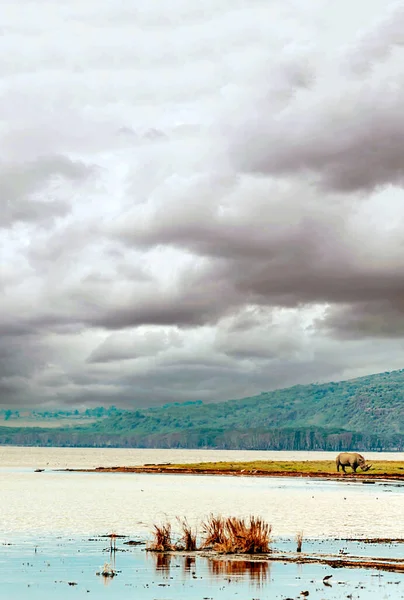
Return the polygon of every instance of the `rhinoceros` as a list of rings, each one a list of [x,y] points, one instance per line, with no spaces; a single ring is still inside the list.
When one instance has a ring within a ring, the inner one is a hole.
[[[361,454],[357,453],[345,453],[341,453],[337,456],[336,461],[337,470],[339,473],[340,465],[344,474],[347,466],[351,467],[353,472],[356,472],[357,468],[360,467],[362,471],[366,471],[370,469],[372,465],[367,463],[365,459]]]

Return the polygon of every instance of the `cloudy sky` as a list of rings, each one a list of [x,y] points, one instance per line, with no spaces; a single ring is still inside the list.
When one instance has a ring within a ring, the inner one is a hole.
[[[0,398],[2,406],[96,405],[107,404],[136,407],[188,400],[218,401],[299,383],[333,380],[404,367],[404,3],[381,0],[177,0],[162,2],[118,0],[18,0],[0,3]]]

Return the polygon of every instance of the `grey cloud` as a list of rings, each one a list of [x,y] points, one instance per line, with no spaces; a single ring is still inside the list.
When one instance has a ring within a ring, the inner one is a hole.
[[[166,323],[215,322],[229,310],[239,309],[249,303],[265,306],[297,306],[301,304],[359,302],[400,297],[403,293],[404,269],[401,258],[400,215],[393,232],[369,220],[366,201],[331,194],[327,197],[314,194],[311,186],[287,182],[275,186],[269,179],[254,180],[241,178],[228,192],[213,187],[207,199],[191,196],[186,210],[180,212],[181,201],[166,205],[165,219],[161,221],[158,209],[149,211],[145,217],[141,209],[117,224],[112,234],[134,247],[149,246],[159,243],[195,253],[204,260],[205,267],[179,277],[174,298],[156,293],[156,297],[141,315],[139,322],[153,312],[152,320],[156,318],[159,302],[164,301]],[[137,308],[134,302],[126,317],[136,320]]]
[[[9,336],[3,332],[0,339],[0,404],[7,405],[17,404],[22,405],[35,401],[40,401],[40,398],[35,398],[35,394],[32,395],[32,382],[36,373],[42,369],[47,360],[47,355],[46,348],[41,337],[30,334],[23,335],[18,331],[16,336],[14,332],[9,332]]]
[[[230,154],[238,170],[275,176],[300,174],[326,191],[335,190],[347,193],[354,191],[368,192],[379,186],[402,185],[404,172],[402,163],[404,123],[401,107],[404,101],[402,73],[404,12],[401,2],[380,23],[361,34],[353,45],[338,55],[325,55],[323,60],[310,52],[304,61],[301,56],[289,58],[289,62],[279,62],[278,69],[272,69],[265,84],[266,94],[251,96],[250,110],[235,111],[235,119],[228,118],[227,131]]]
[[[43,346],[40,339],[26,335],[23,340],[19,337],[7,336],[3,334],[1,339],[0,352],[0,371],[1,377],[12,377],[18,374],[26,376],[32,375],[36,368],[40,366],[45,359]]]
[[[41,158],[31,162],[16,164],[0,164],[0,195],[2,203],[2,209],[0,219],[0,226],[8,227],[15,222],[39,222],[66,215],[70,209],[69,203],[63,200],[53,199],[53,194],[51,189],[48,194],[44,191],[45,186],[57,180],[60,186],[67,180],[79,181],[87,177],[89,173],[89,169],[81,163],[73,161],[64,156],[51,156]]]
[[[229,176],[220,178],[197,178],[185,191],[179,188],[177,196],[164,203],[164,219],[161,218],[161,208],[160,204],[137,207],[116,220],[110,230],[111,236],[135,247],[150,247],[158,244],[186,248],[199,255],[220,258],[237,258],[251,260],[270,257],[288,247],[293,253],[292,240],[303,241],[308,249],[313,243],[310,228],[317,228],[316,237],[324,230],[324,237],[330,232],[340,240],[345,228],[342,212],[350,206],[338,195],[329,196],[326,201],[314,193],[308,185],[292,182],[275,182],[267,178]]]
[[[49,340],[45,346],[42,342],[41,357],[29,371],[24,361],[8,363],[15,369],[5,373],[0,385],[8,393],[3,397],[6,405],[14,402],[23,405],[51,401],[61,403],[87,405],[105,403],[117,403],[123,406],[142,406],[194,399],[209,401],[240,397],[281,386],[340,378],[358,375],[381,366],[382,370],[392,364],[391,353],[398,354],[394,341],[370,346],[363,342],[355,342],[351,348],[346,342],[343,348],[334,342],[314,336],[310,344],[303,345],[303,352],[296,352],[292,344],[288,352],[286,343],[293,331],[302,347],[301,335],[294,317],[288,326],[287,319],[282,329],[287,332],[284,341],[280,335],[272,337],[268,355],[257,361],[254,351],[247,356],[234,352],[233,340],[223,335],[221,348],[205,342],[203,349],[195,350],[195,342],[188,338],[187,345],[182,348],[168,346],[160,354],[145,356],[137,360],[118,360],[110,362],[84,364],[80,358],[86,354],[80,333],[69,337],[56,335],[57,345]],[[25,339],[19,349],[25,348],[29,357],[35,346],[27,346]],[[268,329],[264,319],[262,326],[264,343]],[[232,323],[226,327],[227,332],[232,332]],[[58,364],[64,364],[64,369],[59,369]],[[279,354],[274,350],[279,345]],[[249,339],[245,336],[240,343]],[[71,355],[68,361],[66,351]]]
[[[202,352],[193,357],[191,352],[188,358],[178,356],[177,361],[161,359],[143,371],[134,373],[132,363],[117,368],[115,377],[109,372],[110,381],[119,380],[121,403],[133,406],[157,405],[166,402],[192,400],[214,401],[258,394],[262,391],[290,385],[335,380],[363,375],[372,371],[384,370],[390,365],[400,368],[400,360],[391,361],[391,353],[401,352],[395,341],[369,347],[368,343],[354,342],[352,346],[341,348],[338,344],[318,341],[300,355],[292,354],[288,357],[263,360],[257,363],[254,359],[247,361],[242,358],[230,357],[226,359],[215,349],[206,347],[205,359]]]
[[[345,90],[342,96],[337,92],[326,98],[313,96],[309,108],[306,103],[294,106],[280,115],[263,114],[258,122],[249,123],[241,129],[231,150],[236,166],[246,171],[275,175],[291,175],[299,173],[318,181],[323,189],[346,192],[359,191],[370,191],[378,186],[403,183],[404,170],[401,158],[404,150],[404,122],[401,107],[404,101],[401,83],[392,86],[381,80],[378,86],[363,85],[358,91]]]
[[[257,304],[271,303],[275,305],[296,306],[300,303],[327,303],[359,302],[368,299],[379,300],[391,297],[401,297],[404,291],[404,285],[403,281],[404,271],[400,269],[400,274],[395,271],[385,273],[380,269],[365,265],[343,264],[339,265],[330,259],[322,265],[319,258],[317,264],[309,265],[303,260],[296,259],[295,264],[291,265],[288,260],[280,259],[276,266],[262,262],[242,274],[239,263],[230,264],[229,277],[233,278],[235,289],[240,293],[251,294]],[[299,261],[301,268],[299,272]]]
[[[402,300],[403,294],[391,295],[391,299],[376,301],[369,301],[329,308],[324,317],[317,322],[318,328],[337,338],[345,340],[368,339],[373,339],[377,340],[389,338],[403,339],[404,335],[404,304]]]
[[[270,312],[265,319],[263,315],[247,328],[240,329],[237,323],[238,319],[228,327],[223,326],[218,329],[215,342],[215,348],[219,351],[238,359],[257,360],[283,359],[291,361],[306,350],[299,328],[298,323],[288,322],[287,326],[274,322]]]
[[[17,376],[13,377],[4,377],[0,378],[0,393],[6,395],[7,399],[7,405],[22,405],[27,397],[27,392],[29,388],[29,379]]]
[[[216,321],[224,314],[230,311],[234,305],[241,301],[230,297],[235,296],[226,280],[215,282],[209,280],[209,271],[204,277],[203,270],[186,269],[170,287],[164,287],[152,278],[125,279],[118,281],[110,274],[95,274],[83,277],[77,276],[71,281],[62,282],[57,270],[49,275],[46,287],[42,287],[36,296],[27,297],[14,305],[3,300],[3,314],[8,313],[7,321],[0,322],[0,327],[9,330],[10,319],[18,319],[20,329],[35,332],[42,331],[62,331],[67,328],[80,326],[119,330],[144,325],[177,325],[181,327],[192,327]]]
[[[230,311],[232,307],[227,303],[231,301],[230,294],[220,296],[221,291],[218,285],[210,284],[212,295],[200,285],[192,290],[182,290],[176,293],[157,293],[140,299],[134,295],[132,301],[109,307],[95,315],[88,315],[86,320],[89,325],[108,328],[113,330],[143,325],[170,325],[175,324],[181,327],[200,326],[212,322],[216,322],[226,311]]]
[[[137,330],[130,332],[112,333],[89,355],[88,362],[93,363],[98,363],[119,361],[128,359],[132,360],[142,357],[154,356],[172,346],[175,347],[181,345],[181,337],[178,332],[170,331],[144,331]]]

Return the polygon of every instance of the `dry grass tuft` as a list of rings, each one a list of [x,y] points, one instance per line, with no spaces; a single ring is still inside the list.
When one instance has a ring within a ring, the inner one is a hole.
[[[202,524],[203,541],[202,548],[209,548],[224,554],[257,554],[270,552],[271,535],[272,527],[261,518],[252,516],[247,519],[234,517],[225,518],[211,514]],[[197,532],[192,529],[186,518],[181,519],[177,518],[182,530],[182,535],[177,544],[173,545],[171,538],[171,524],[168,522],[162,525],[154,525],[154,540],[146,549],[157,552],[166,552],[174,550],[197,551]]]
[[[186,518],[181,519],[177,518],[177,519],[180,524],[182,531],[182,536],[179,541],[179,542],[175,548],[187,551],[193,551],[197,550],[197,532],[193,531]]]
[[[148,548],[148,550],[159,552],[169,551],[174,549],[171,539],[171,525],[168,521],[164,524],[160,525],[154,525],[154,532],[153,530],[154,540]]]
[[[202,531],[205,538],[202,547],[205,548],[213,548],[219,544],[223,544],[225,541],[225,520],[220,516],[215,516],[211,513],[208,518],[202,524]]]
[[[247,519],[233,517],[229,517],[225,519],[211,515],[208,520],[202,525],[205,536],[204,547],[211,547],[218,552],[227,554],[232,553],[253,554],[262,553],[266,553],[270,551],[271,533],[272,527],[260,518],[251,516]]]

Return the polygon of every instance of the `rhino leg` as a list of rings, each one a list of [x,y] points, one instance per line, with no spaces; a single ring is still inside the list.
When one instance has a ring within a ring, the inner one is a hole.
[[[355,464],[353,465],[352,466],[352,470],[355,474],[356,473],[357,467],[357,465]]]

